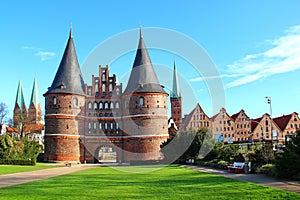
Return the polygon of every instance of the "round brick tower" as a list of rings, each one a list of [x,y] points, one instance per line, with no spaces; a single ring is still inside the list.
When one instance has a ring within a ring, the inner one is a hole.
[[[124,142],[124,161],[137,160],[155,160],[162,159],[160,148],[161,143],[168,138],[168,126],[167,103],[168,94],[164,91],[163,86],[160,85],[156,74],[153,67],[146,47],[144,43],[141,30],[140,31],[140,36],[138,48],[128,83],[122,97],[123,107],[123,122],[122,129],[124,134],[123,138]]]
[[[70,30],[70,35],[60,64],[51,87],[49,87],[47,92],[44,94],[45,98],[45,149],[44,160],[57,162],[62,161],[79,162],[80,154],[80,137],[84,132],[84,121],[83,112],[81,108],[84,107],[85,102],[84,83],[78,62],[72,35],[72,30]]]

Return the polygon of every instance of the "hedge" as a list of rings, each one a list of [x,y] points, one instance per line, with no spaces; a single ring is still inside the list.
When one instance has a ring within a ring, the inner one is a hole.
[[[33,166],[36,165],[36,161],[35,159],[27,160],[6,160],[2,159],[4,160],[0,160],[0,164],[3,165],[29,165]]]

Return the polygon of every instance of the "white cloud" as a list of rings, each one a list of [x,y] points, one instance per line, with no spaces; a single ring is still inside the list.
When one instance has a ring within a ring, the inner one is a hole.
[[[235,62],[231,65],[229,65],[227,70],[229,74],[238,74],[241,76],[239,78],[230,82],[225,86],[228,88],[235,87],[241,85],[253,82],[259,79],[277,74],[284,73],[300,69],[300,25],[298,26],[291,27],[285,31],[285,35],[282,36],[270,42],[271,48],[265,51],[260,53],[247,55],[243,58]]]
[[[41,61],[43,61],[47,60],[51,57],[55,56],[56,54],[53,52],[42,51],[38,51],[35,55],[41,58]]]
[[[56,55],[54,52],[44,51],[42,51],[42,49],[37,47],[31,46],[22,46],[21,48],[25,50],[35,51],[37,53],[33,54],[38,57],[40,57],[41,61],[44,61],[50,59],[50,57],[52,57]]]
[[[241,75],[237,74],[221,74],[223,75],[210,76],[206,76],[204,77],[200,76],[195,78],[192,78],[188,81],[192,82],[195,82],[208,80],[213,79],[218,79],[226,77],[236,77]]]

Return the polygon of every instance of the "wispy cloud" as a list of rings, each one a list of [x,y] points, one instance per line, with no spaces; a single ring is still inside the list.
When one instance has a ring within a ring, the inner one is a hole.
[[[35,55],[39,57],[40,57],[41,61],[43,61],[47,60],[52,57],[56,55],[54,52],[40,51],[38,51]]]
[[[269,42],[272,46],[267,50],[260,53],[247,55],[243,58],[239,60],[228,66],[227,72],[230,74],[238,74],[239,78],[232,81],[227,84],[226,87],[230,88],[249,83],[256,81],[262,78],[268,77],[273,75],[292,71],[300,69],[300,25],[298,26],[291,27],[285,31],[285,35],[282,36],[274,40]]]
[[[236,77],[241,75],[238,74],[219,74],[221,75],[211,76],[207,76],[203,77],[201,76],[194,78],[189,79],[190,82],[195,82],[209,80],[214,79],[218,79],[228,77]]]
[[[32,46],[22,46],[21,48],[25,50],[35,51],[37,53],[33,54],[41,59],[41,61],[43,61],[47,60],[56,55],[54,52],[46,51],[44,51],[40,48]]]

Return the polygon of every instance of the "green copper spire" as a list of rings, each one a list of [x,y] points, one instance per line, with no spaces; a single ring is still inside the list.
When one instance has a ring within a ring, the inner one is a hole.
[[[176,68],[175,59],[174,61],[174,65],[173,80],[173,88],[171,96],[171,98],[176,98],[181,97],[181,94],[178,81],[178,77]]]
[[[38,93],[36,79],[34,79],[34,82],[32,92],[30,103],[29,107],[30,106],[33,104],[35,107],[36,109],[39,103],[38,98]]]
[[[22,85],[21,81],[19,81],[18,88],[17,92],[16,101],[15,107],[18,105],[20,109],[24,109],[25,108],[26,110],[25,103],[22,89]]]

